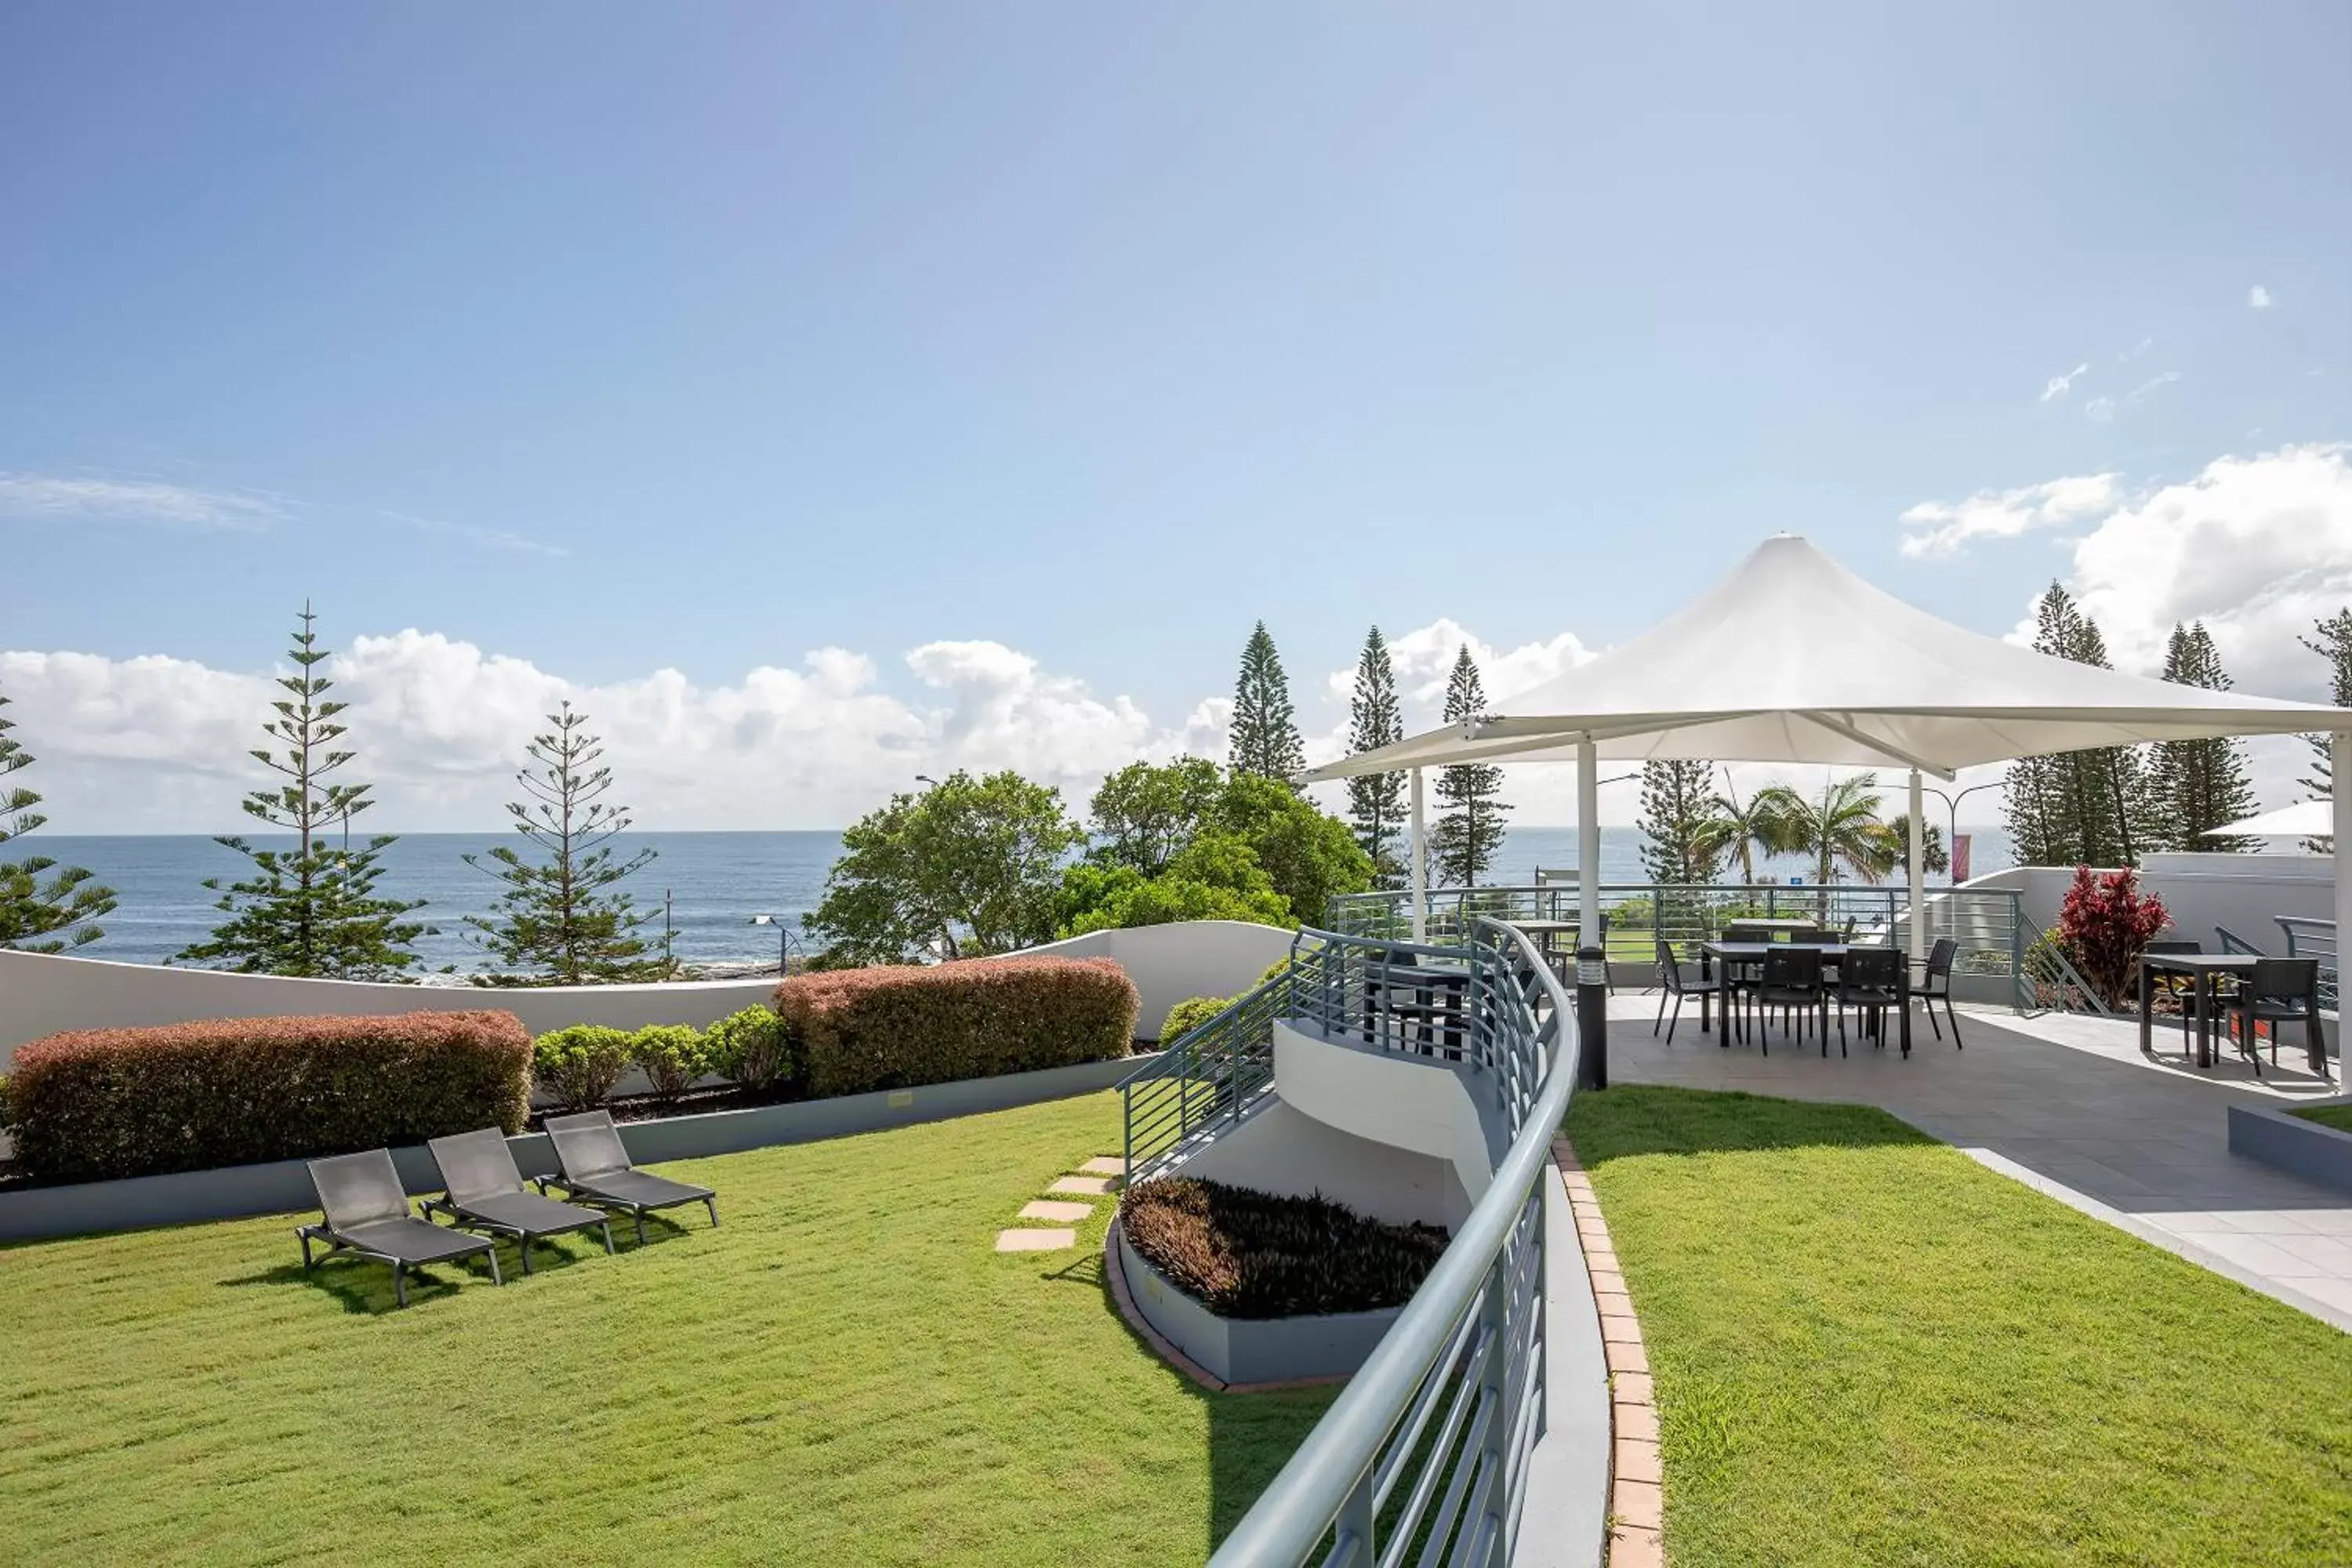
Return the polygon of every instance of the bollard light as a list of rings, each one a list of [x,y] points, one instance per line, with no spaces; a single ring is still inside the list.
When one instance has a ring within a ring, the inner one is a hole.
[[[1576,955],[1577,969],[1576,983],[1579,986],[1606,985],[1608,981],[1604,950],[1594,946],[1585,946],[1579,949]]]

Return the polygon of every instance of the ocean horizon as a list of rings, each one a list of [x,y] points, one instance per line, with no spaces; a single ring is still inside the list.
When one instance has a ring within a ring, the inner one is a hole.
[[[776,928],[751,923],[754,915],[773,916],[796,942],[805,942],[803,922],[822,899],[826,874],[842,850],[838,830],[715,830],[626,833],[611,842],[619,857],[652,847],[656,858],[620,884],[651,917],[641,932],[658,949],[667,919],[677,958],[688,965],[773,962],[780,940]],[[205,835],[53,835],[46,833],[8,846],[15,856],[38,853],[62,865],[84,867],[117,894],[118,908],[100,922],[107,934],[79,955],[122,962],[158,963],[205,937],[223,918],[204,880],[235,881],[250,863]],[[463,859],[520,838],[511,832],[403,834],[383,853],[380,894],[426,902],[415,917],[436,931],[415,943],[422,971],[476,972],[494,967],[487,952],[467,933],[466,916],[488,916],[504,884]],[[1511,828],[1486,881],[1498,886],[1532,882],[1537,868],[1558,869],[1576,863],[1576,828],[1532,826]],[[1643,881],[1637,828],[1604,826],[1601,831],[1601,876],[1611,882]],[[1996,831],[1972,829],[1975,870],[1979,874],[2009,864],[2007,837]],[[1807,873],[1801,858],[1782,857],[1759,867],[1759,876],[1780,881]],[[283,835],[248,835],[257,846],[292,842]]]

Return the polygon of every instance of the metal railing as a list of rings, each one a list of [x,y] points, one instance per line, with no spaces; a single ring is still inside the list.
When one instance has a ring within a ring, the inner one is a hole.
[[[2020,1010],[2029,1012],[2055,1011],[2086,1013],[2102,1016],[2116,1016],[2073,964],[2063,946],[2021,911],[2019,917],[2022,946],[2017,978],[2021,994]]]
[[[1130,1182],[1143,1180],[1180,1157],[1192,1145],[1238,1124],[1264,1104],[1273,1081],[1272,1033],[1274,1019],[1290,1013],[1298,942],[1293,942],[1294,965],[1234,1000],[1221,1012],[1167,1045],[1155,1061],[1122,1081],[1126,1167]]]
[[[1415,944],[1331,932],[1302,931],[1291,969],[1176,1043],[1199,1065],[1251,1062],[1260,999],[1337,1039],[1479,1068],[1513,1136],[1492,1183],[1381,1342],[1211,1560],[1215,1568],[1391,1568],[1399,1563],[1496,1565],[1510,1562],[1525,1502],[1529,1458],[1545,1427],[1546,1369],[1544,1194],[1541,1183],[1552,1134],[1564,1119],[1576,1074],[1569,995],[1528,936],[1499,921],[1473,918],[1455,944]]]
[[[2338,969],[2337,928],[2335,921],[2304,917],[2274,916],[2275,922],[2284,933],[2287,957],[2316,958],[2319,962],[2320,1005],[2324,1009],[2338,1007]]]

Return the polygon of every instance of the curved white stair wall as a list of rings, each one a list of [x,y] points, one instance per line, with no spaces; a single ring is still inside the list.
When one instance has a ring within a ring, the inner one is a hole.
[[[1454,1229],[1467,1217],[1472,1205],[1450,1161],[1359,1137],[1327,1124],[1276,1099],[1179,1163],[1173,1173],[1289,1196],[1322,1195],[1367,1215],[1396,1223],[1417,1222]]]
[[[1310,1026],[1278,1020],[1273,1026],[1275,1088],[1284,1103],[1305,1116],[1358,1139],[1443,1161],[1449,1165],[1471,1205],[1485,1193],[1508,1142],[1494,1112],[1484,1109],[1493,1099],[1479,1070],[1328,1037]]]

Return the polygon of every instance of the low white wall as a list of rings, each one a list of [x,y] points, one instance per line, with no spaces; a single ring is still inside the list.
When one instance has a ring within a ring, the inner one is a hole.
[[[2160,896],[2172,920],[2166,937],[2198,941],[2212,951],[2220,946],[2215,928],[2222,926],[2269,952],[2283,953],[2285,941],[2274,920],[2279,916],[2333,920],[2334,879],[2331,858],[2301,854],[2159,853],[2147,857],[2138,878],[2143,890]],[[2054,926],[2074,876],[2074,868],[2015,867],[1972,880],[1968,887],[2019,890],[2025,914],[2045,931]]]
[[[583,1022],[631,1029],[656,1023],[702,1026],[772,996],[774,978],[656,984],[499,989],[287,978],[0,951],[0,1071],[5,1071],[17,1046],[63,1030],[159,1025],[215,1018],[314,1015],[367,1015],[447,1009],[511,1010],[533,1034]],[[1153,1040],[1175,1003],[1197,994],[1230,995],[1250,987],[1265,968],[1287,952],[1292,932],[1244,922],[1204,921],[1093,933],[1031,951],[1034,953],[1111,957],[1129,972],[1141,996],[1137,1034]]]
[[[1446,1161],[1473,1205],[1484,1194],[1507,1145],[1502,1128],[1481,1110],[1492,1092],[1475,1069],[1327,1037],[1310,1027],[1280,1019],[1273,1025],[1275,1086],[1283,1101],[1318,1121],[1369,1142]]]
[[[1287,1104],[1276,1100],[1211,1142],[1180,1166],[1176,1173],[1288,1196],[1322,1195],[1363,1214],[1394,1223],[1420,1222],[1454,1229],[1467,1217],[1472,1203],[1449,1161],[1360,1138],[1319,1121]]]

